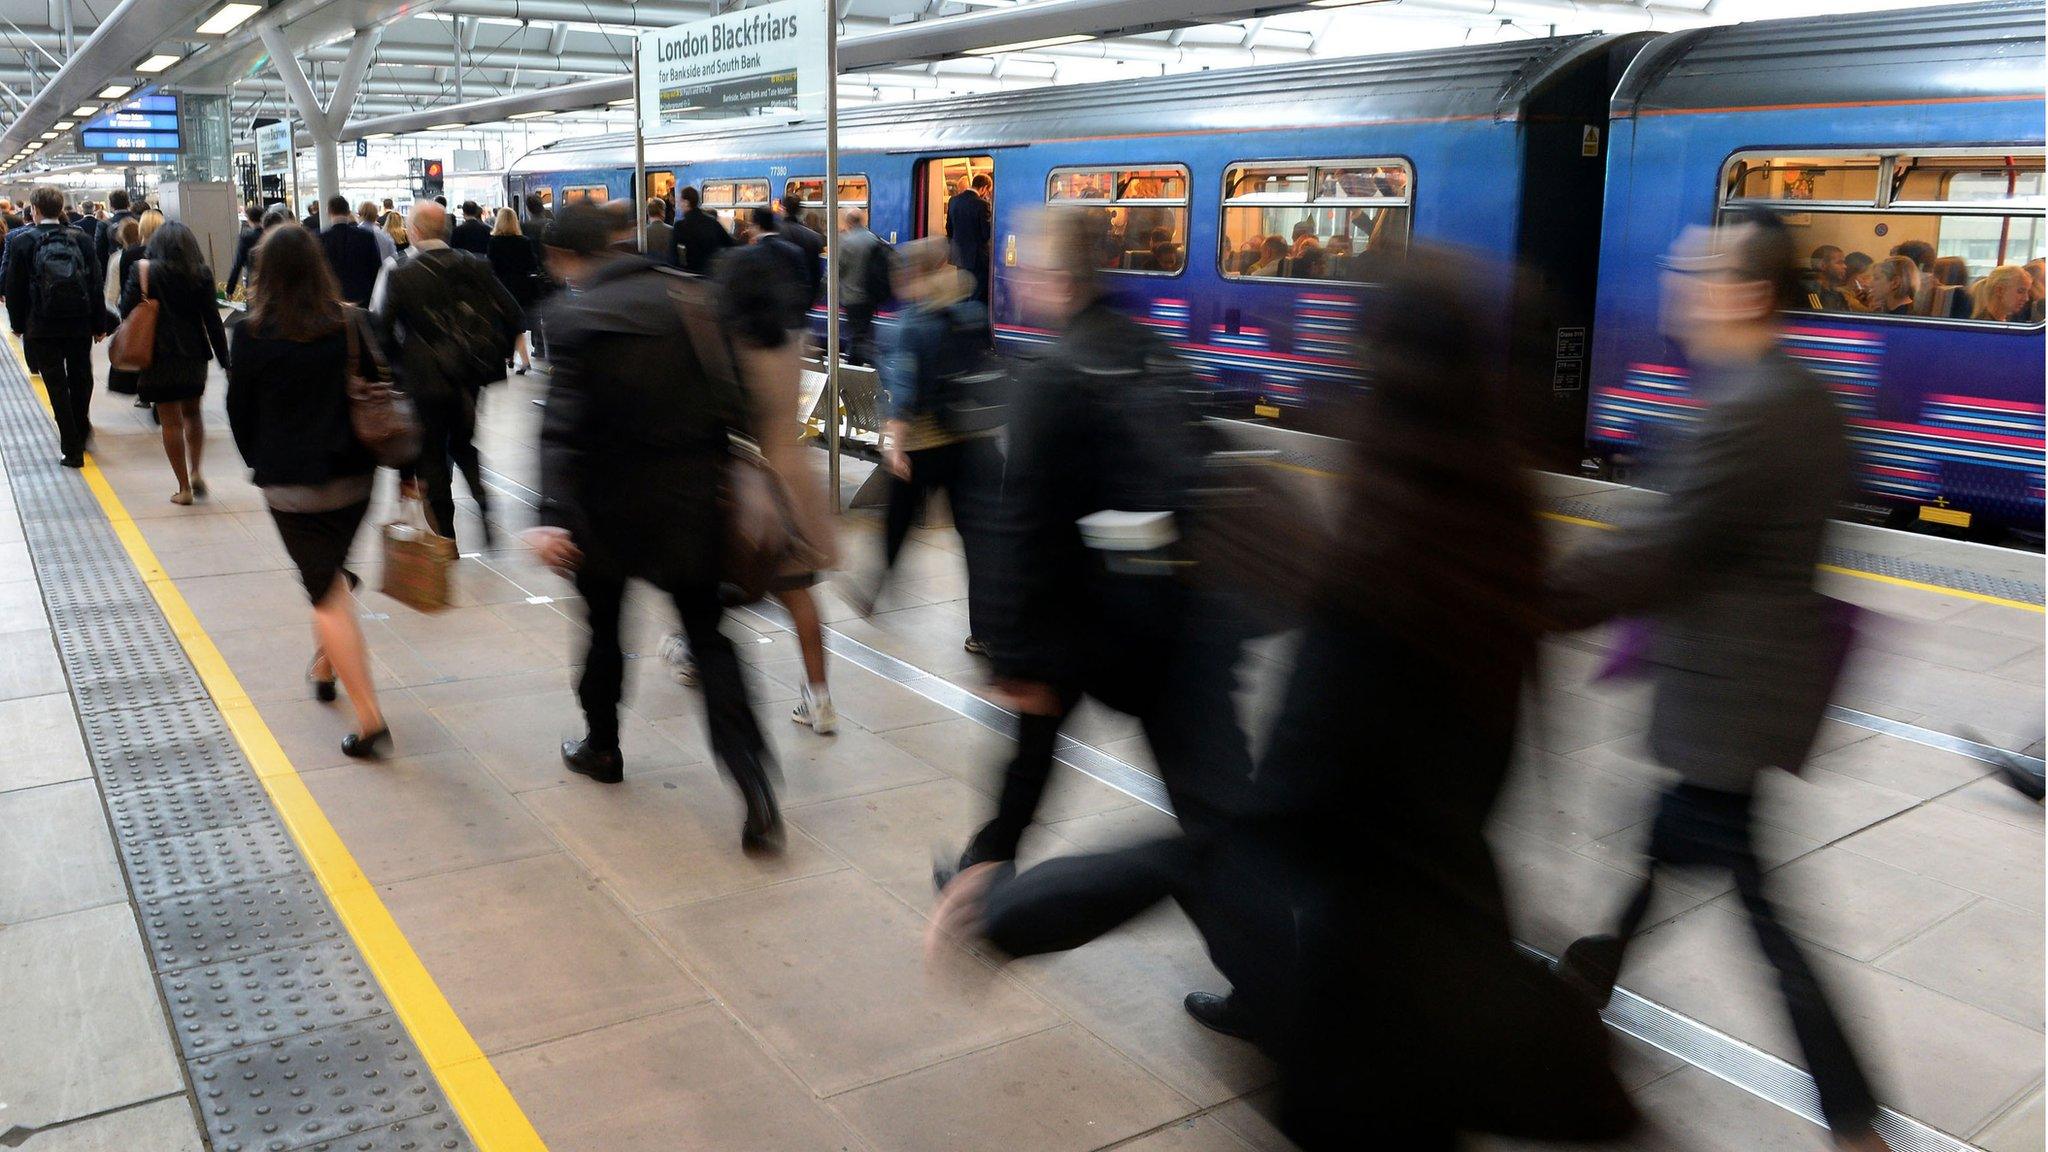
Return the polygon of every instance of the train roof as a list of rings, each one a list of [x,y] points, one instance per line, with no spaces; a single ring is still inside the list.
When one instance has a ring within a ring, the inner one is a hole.
[[[1651,44],[1635,57],[1615,92],[1610,113],[1614,118],[1702,111],[1812,107],[1842,104],[1945,102],[2044,96],[2044,20],[2048,15],[2042,0],[1996,0],[1986,3],[1744,23],[1676,32]]]
[[[1347,124],[1480,119],[1515,120],[1550,84],[1620,44],[1639,44],[1646,36],[1595,34],[1392,55],[1355,57],[1036,89],[850,110],[840,115],[839,139],[842,150],[880,152],[953,147],[1007,147],[1064,139],[1097,139],[1184,132],[1209,133]],[[723,125],[647,141],[648,162],[653,165],[824,151],[823,122],[779,123]],[[558,142],[523,156],[512,165],[513,171],[553,171],[631,163],[631,135],[611,135]]]

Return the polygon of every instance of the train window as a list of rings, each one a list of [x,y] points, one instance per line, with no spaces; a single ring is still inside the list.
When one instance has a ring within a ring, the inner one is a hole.
[[[1047,204],[1056,210],[1094,213],[1101,229],[1099,265],[1103,270],[1152,275],[1179,275],[1185,268],[1189,216],[1188,171],[1182,166],[1153,166],[1107,169],[1068,169],[1052,172],[1047,179]]]
[[[711,213],[730,230],[734,226],[739,210],[767,204],[770,199],[769,183],[764,179],[752,180],[734,180],[718,179],[705,181],[701,190],[701,209]]]
[[[1806,297],[1810,310],[1949,322],[2032,325],[2043,322],[2038,272],[2048,253],[2048,221],[2044,218],[2044,164],[2041,148],[1991,155],[1960,150],[1882,155],[1739,156],[1730,161],[1726,203],[1768,203],[1788,226],[1798,250],[1807,257]],[[1846,172],[1858,173],[1852,185],[1842,183]]]
[[[565,206],[583,203],[603,203],[607,201],[609,193],[606,185],[571,186],[563,188],[563,202]]]
[[[1406,250],[1410,227],[1412,168],[1404,161],[1385,159],[1231,165],[1224,179],[1223,232],[1218,251],[1219,268],[1227,278],[1290,279],[1354,283],[1371,280],[1375,258]]]
[[[805,209],[803,222],[814,230],[823,232],[825,182],[823,176],[789,179],[785,185],[785,195],[797,195],[802,199]],[[868,206],[869,192],[868,178],[863,175],[842,175],[837,179],[838,207],[843,211],[850,208],[864,209]]]

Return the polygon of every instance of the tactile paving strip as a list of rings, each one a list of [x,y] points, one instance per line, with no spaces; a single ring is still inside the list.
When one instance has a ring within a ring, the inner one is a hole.
[[[64,667],[168,1014],[215,1152],[460,1152],[474,1148],[311,875],[173,632],[81,475],[58,466],[55,430],[14,357],[0,353],[0,447]]]

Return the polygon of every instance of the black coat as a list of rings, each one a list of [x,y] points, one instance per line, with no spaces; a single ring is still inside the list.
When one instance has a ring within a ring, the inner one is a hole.
[[[264,234],[258,226],[245,226],[238,235],[236,248],[225,284],[226,291],[232,294],[242,276],[247,271],[253,280],[253,251]]]
[[[340,285],[343,299],[358,306],[367,306],[383,262],[377,242],[351,218],[339,221],[320,234],[320,242],[329,264]]]
[[[86,232],[70,225],[49,223],[10,232],[5,241],[5,277],[0,289],[4,294],[13,332],[32,339],[88,337],[111,330],[110,318],[104,306],[104,265],[97,260],[94,242]],[[33,308],[33,293],[35,253],[40,244],[60,228],[68,230],[79,247],[87,267],[83,270],[91,299],[99,304],[88,319],[61,322],[35,319]]]
[[[95,238],[95,253],[102,269],[104,269],[113,252],[120,225],[123,221],[130,219],[139,219],[139,214],[128,209],[111,214],[97,231]]]
[[[712,214],[699,208],[688,211],[679,216],[673,228],[672,243],[674,247],[671,263],[695,275],[711,276],[717,257],[726,249],[734,246],[734,239]]]
[[[552,371],[541,436],[540,523],[571,531],[591,570],[641,577],[669,590],[707,587],[717,581],[717,491],[730,432],[749,429],[747,401],[736,385],[716,386],[707,380],[669,292],[678,274],[637,256],[615,256],[573,296],[562,299],[547,314]]]
[[[486,255],[495,276],[522,308],[531,306],[540,296],[540,268],[533,245],[523,235],[491,235]]]
[[[487,255],[491,238],[491,226],[478,219],[464,219],[453,228],[449,241],[451,247],[479,255]]]
[[[496,321],[503,356],[510,355],[523,324],[523,310],[481,257],[447,248],[419,250],[416,255],[392,265],[377,315],[386,356],[400,384],[410,393],[445,398],[502,378],[502,373],[487,380],[449,381],[431,349],[443,333],[439,326],[451,294],[460,294],[468,306]]]
[[[356,438],[351,425],[346,385],[347,336],[339,329],[323,338],[302,342],[268,336],[246,322],[235,327],[226,404],[232,435],[258,486],[319,484],[339,477],[373,472],[375,463]],[[367,376],[375,371],[366,323],[358,333],[359,370]]]
[[[145,298],[140,267],[148,267],[149,279],[146,297],[159,301],[152,366],[141,373],[146,382],[156,370],[172,367],[173,363],[214,360],[225,365],[229,362],[229,347],[219,312],[210,270],[202,268],[198,276],[165,275],[159,266],[143,258],[127,271],[119,299],[119,314],[125,319]]]
[[[970,189],[956,194],[948,201],[946,209],[946,233],[949,238],[952,264],[974,274],[978,283],[988,275],[992,229],[991,210],[988,202]]]
[[[802,270],[809,293],[808,303],[815,304],[820,300],[823,286],[825,241],[818,232],[792,218],[784,218],[778,226],[777,235],[798,250],[803,258]]]

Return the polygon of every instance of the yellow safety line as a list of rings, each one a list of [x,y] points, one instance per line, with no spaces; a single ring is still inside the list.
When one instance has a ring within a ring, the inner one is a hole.
[[[1822,571],[1948,596],[2014,608],[2037,614],[2048,613],[2048,607],[2027,602],[1833,565],[1816,565]],[[1616,530],[1617,525],[1592,519],[1543,510],[1539,515],[1548,520],[1605,531]],[[1324,470],[1276,461],[1266,461],[1270,466],[1296,473],[1324,478],[1335,478],[1337,474]]]
[[[141,530],[89,453],[82,474],[271,798],[313,875],[318,879],[362,957],[376,977],[480,1152],[544,1152],[546,1147],[493,1066],[454,1011],[291,762],[226,661],[150,548]],[[47,410],[50,401],[39,377],[31,375],[31,386]],[[10,336],[9,344],[20,357],[20,343]]]

